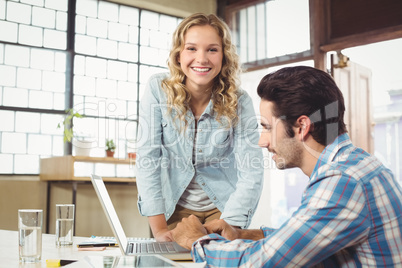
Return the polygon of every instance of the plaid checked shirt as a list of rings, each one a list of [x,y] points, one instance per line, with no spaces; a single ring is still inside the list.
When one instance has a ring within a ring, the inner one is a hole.
[[[194,261],[199,262],[206,261],[209,267],[368,267],[402,267],[402,189],[389,170],[382,165],[378,160],[361,149],[353,146],[347,134],[343,134],[324,149],[318,160],[302,199],[302,204],[289,220],[276,230],[270,228],[262,227],[265,238],[258,241],[240,240],[229,241],[216,234],[211,234],[201,238],[193,244],[192,252]]]

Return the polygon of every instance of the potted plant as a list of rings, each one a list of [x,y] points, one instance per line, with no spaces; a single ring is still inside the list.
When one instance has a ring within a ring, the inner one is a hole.
[[[71,142],[73,137],[74,137],[73,126],[73,118],[82,118],[85,116],[77,112],[75,112],[72,108],[67,110],[66,109],[66,114],[67,114],[63,121],[63,122],[58,124],[57,128],[61,128],[61,124],[63,125],[64,129],[64,142]]]
[[[107,157],[113,157],[115,152],[116,146],[113,140],[114,139],[106,139],[105,147]]]
[[[66,115],[61,123],[58,124],[57,128],[61,128],[63,125],[64,131],[63,130],[64,139],[63,137],[64,142],[71,142],[74,148],[75,153],[76,155],[89,156],[92,145],[92,141],[87,141],[84,135],[77,135],[73,129],[73,122],[74,118],[84,118],[85,116],[76,111],[75,112],[73,108],[66,110]]]

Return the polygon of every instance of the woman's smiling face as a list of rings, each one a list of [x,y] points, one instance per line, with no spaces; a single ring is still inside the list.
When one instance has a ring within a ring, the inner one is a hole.
[[[214,78],[219,74],[222,68],[223,54],[222,40],[215,29],[209,25],[203,26],[194,26],[188,29],[184,37],[184,46],[181,52],[178,60],[182,70],[186,76],[186,85],[189,90],[208,89],[212,86]]]

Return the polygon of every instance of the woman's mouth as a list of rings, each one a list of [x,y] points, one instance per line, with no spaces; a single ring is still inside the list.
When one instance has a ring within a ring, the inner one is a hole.
[[[197,67],[192,67],[192,71],[193,70],[197,72],[205,73],[211,70],[211,68],[205,68],[207,67],[203,68]]]

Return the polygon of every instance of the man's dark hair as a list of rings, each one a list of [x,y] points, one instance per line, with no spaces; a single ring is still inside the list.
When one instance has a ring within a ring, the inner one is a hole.
[[[257,89],[258,94],[262,99],[273,103],[273,115],[285,122],[286,132],[292,138],[295,134],[291,126],[295,126],[295,122],[300,116],[305,115],[309,117],[313,124],[310,133],[317,142],[323,145],[327,145],[333,142],[337,136],[347,132],[344,120],[345,105],[342,93],[330,75],[323,71],[311,67],[303,66],[286,67],[265,76],[261,81]]]

